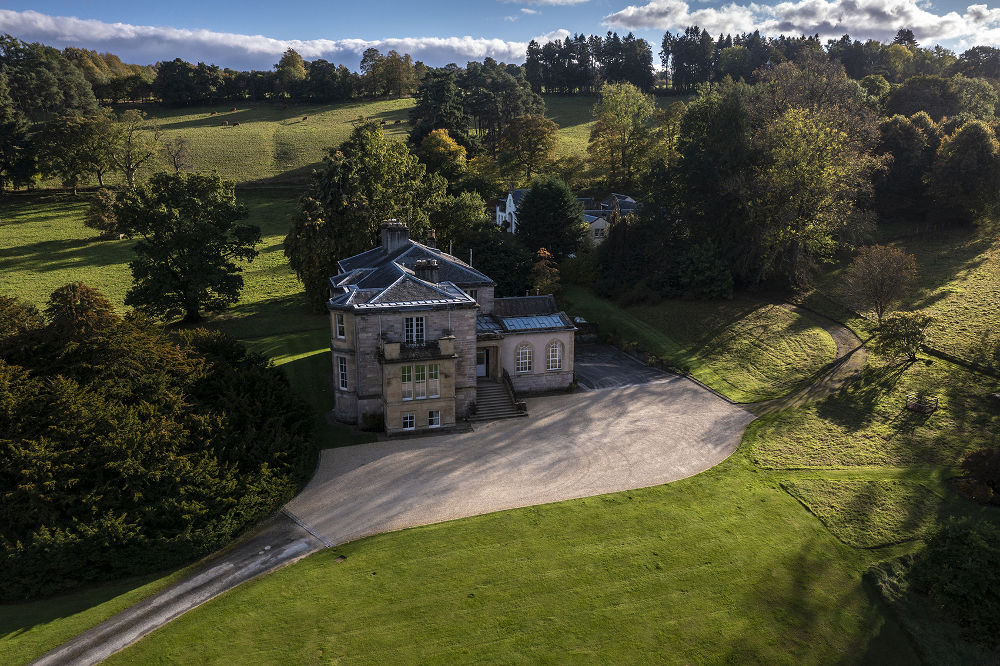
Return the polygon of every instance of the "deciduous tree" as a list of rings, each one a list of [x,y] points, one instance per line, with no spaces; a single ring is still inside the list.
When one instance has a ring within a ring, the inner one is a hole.
[[[244,282],[237,261],[251,262],[258,254],[256,247],[260,241],[260,229],[255,226],[238,224],[247,217],[246,207],[236,201],[233,183],[222,181],[217,175],[160,173],[153,176],[148,185],[124,192],[118,198],[115,213],[121,227],[127,235],[142,237],[135,247],[136,257],[130,264],[134,282],[124,302],[156,316],[170,318],[181,315],[186,322],[199,321],[203,310],[218,312],[238,300]]]
[[[601,89],[601,99],[594,108],[596,120],[590,136],[588,151],[595,168],[604,173],[611,184],[627,190],[633,188],[648,165],[652,148],[656,143],[654,120],[658,108],[651,97],[629,83],[618,84],[605,84]]]
[[[917,275],[915,256],[895,247],[879,245],[861,247],[845,273],[843,287],[849,300],[861,311],[874,311],[879,325],[895,303],[904,297]]]
[[[515,118],[509,122],[499,142],[499,160],[501,165],[508,174],[516,174],[519,181],[529,183],[534,175],[541,172],[553,160],[558,140],[558,125],[542,115],[528,115]]]
[[[138,171],[149,163],[158,154],[161,137],[161,132],[156,121],[148,121],[144,112],[129,108],[120,115],[116,124],[120,138],[114,154],[114,162],[122,173],[129,188],[135,188]]]

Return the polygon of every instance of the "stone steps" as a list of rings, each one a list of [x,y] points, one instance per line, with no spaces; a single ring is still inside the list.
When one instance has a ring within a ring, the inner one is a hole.
[[[469,421],[487,421],[525,416],[525,412],[518,411],[513,404],[504,386],[495,382],[481,379],[477,384],[477,413],[469,417]]]

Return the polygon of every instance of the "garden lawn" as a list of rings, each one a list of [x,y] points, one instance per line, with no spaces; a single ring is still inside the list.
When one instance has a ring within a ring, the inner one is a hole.
[[[914,363],[887,363],[874,358],[865,369],[860,380],[839,393],[811,405],[767,416],[752,423],[744,441],[752,445],[753,460],[763,467],[792,468],[873,466],[935,466],[956,467],[963,453],[994,444],[1000,439],[1000,415],[990,394],[998,390],[997,381],[939,359],[924,358]],[[911,392],[937,396],[940,408],[929,415],[905,409],[906,395]]]
[[[503,512],[366,538],[319,554],[241,587],[187,614],[110,659],[109,664],[154,663],[229,663],[236,654],[243,663],[443,663],[447,662],[764,663],[896,662],[916,659],[894,624],[885,617],[861,584],[861,574],[876,557],[843,545],[774,482],[737,454],[723,465],[698,476],[664,486]]]
[[[783,396],[811,382],[819,371],[836,358],[836,346],[829,334],[814,322],[784,308],[747,297],[738,297],[728,301],[664,300],[656,305],[621,308],[581,287],[567,287],[563,299],[570,316],[580,315],[589,321],[599,323],[601,334],[609,334],[626,343],[637,343],[640,349],[663,358],[676,367],[686,369],[693,377],[737,402],[755,402]]]

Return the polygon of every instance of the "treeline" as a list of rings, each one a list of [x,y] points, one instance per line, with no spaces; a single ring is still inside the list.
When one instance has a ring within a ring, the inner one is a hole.
[[[628,82],[647,92],[652,90],[655,83],[652,48],[648,42],[629,33],[623,39],[616,33],[608,32],[606,36],[576,34],[563,40],[559,39],[540,45],[534,39],[528,44],[524,69],[525,75],[535,93],[541,92],[567,94],[572,93],[595,94],[603,83],[617,83]]]
[[[929,48],[919,46],[911,30],[901,28],[892,42],[887,44],[876,40],[858,41],[847,35],[823,44],[817,36],[780,37],[764,37],[758,32],[715,36],[695,25],[675,34],[665,33],[661,45],[660,59],[674,89],[688,92],[700,83],[723,80],[727,76],[737,80],[751,81],[755,73],[788,61],[799,61],[805,58],[824,58],[842,65],[850,78],[860,80],[870,77],[880,77],[889,83],[899,83],[913,76],[949,77],[960,74],[969,77],[1000,78],[1000,49],[987,46],[972,47],[960,55],[940,46]]]
[[[9,91],[16,105],[32,120],[39,120],[62,114],[93,112],[99,104],[158,101],[170,105],[213,104],[223,102],[269,101],[329,103],[364,97],[408,96],[412,94],[428,69],[423,63],[395,51],[384,54],[371,47],[362,54],[359,73],[321,59],[306,62],[294,49],[287,50],[272,70],[236,70],[202,62],[192,64],[180,58],[151,65],[125,64],[117,55],[72,47],[60,50],[37,43],[27,43],[8,35],[0,35],[0,70],[7,76]]]
[[[179,58],[158,64],[151,92],[166,105],[199,105],[223,102],[272,101],[327,103],[349,100],[356,97],[399,97],[411,95],[428,69],[421,61],[414,62],[409,54],[400,54],[394,50],[385,55],[371,47],[363,53],[358,74],[343,65],[335,65],[323,59],[305,61],[294,49],[287,50],[272,71],[263,70],[241,71],[203,63],[191,64]]]
[[[44,596],[90,583],[158,571],[190,561],[219,548],[292,497],[314,467],[315,449],[311,441],[312,411],[291,391],[285,376],[261,355],[249,353],[241,344],[223,334],[193,329],[168,335],[142,314],[119,315],[103,295],[77,282],[54,291],[44,313],[13,298],[0,297],[0,450],[0,598],[7,601]]]

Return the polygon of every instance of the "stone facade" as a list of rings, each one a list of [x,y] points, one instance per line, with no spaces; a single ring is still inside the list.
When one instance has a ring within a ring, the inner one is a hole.
[[[504,338],[501,347],[501,362],[504,369],[508,372],[515,390],[520,394],[539,393],[566,389],[572,384],[574,377],[572,360],[574,356],[574,332],[564,331],[526,333]],[[518,371],[518,350],[525,345],[532,350],[532,362],[530,371]],[[551,344],[561,344],[559,369],[548,369],[548,349]]]

